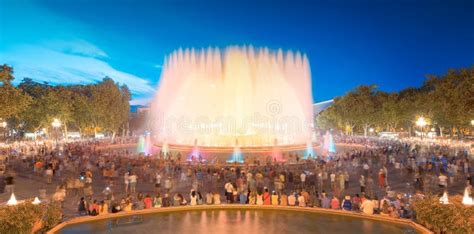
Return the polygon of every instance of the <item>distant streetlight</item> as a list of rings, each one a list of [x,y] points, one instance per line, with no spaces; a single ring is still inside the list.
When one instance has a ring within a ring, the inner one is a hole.
[[[7,126],[7,122],[5,121],[3,121],[0,126],[3,128],[6,128]]]
[[[471,121],[471,125],[474,126],[474,119],[472,120]]]
[[[374,128],[369,128],[369,131],[371,134],[372,135],[374,131]]]
[[[423,132],[424,128],[427,124],[427,123],[424,117],[419,117],[416,122],[416,125],[421,128],[421,139],[423,139]]]
[[[59,119],[55,118],[52,123],[53,128],[59,128],[61,125],[61,123]]]

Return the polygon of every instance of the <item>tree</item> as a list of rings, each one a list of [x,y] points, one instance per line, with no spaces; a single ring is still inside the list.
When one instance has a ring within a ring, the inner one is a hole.
[[[6,120],[10,118],[18,116],[21,112],[27,108],[31,101],[31,98],[26,94],[17,88],[12,85],[11,82],[14,78],[13,73],[13,69],[5,64],[0,67],[0,82],[2,82],[0,89],[0,119]]]
[[[10,82],[14,80],[13,72],[13,68],[7,65],[8,64],[4,64],[0,66],[0,82],[5,83],[3,84],[12,83]]]

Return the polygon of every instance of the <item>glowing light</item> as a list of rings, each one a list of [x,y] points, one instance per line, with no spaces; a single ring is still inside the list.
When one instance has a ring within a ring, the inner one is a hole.
[[[32,204],[37,205],[41,203],[41,202],[38,197],[35,197],[32,203]]]
[[[369,131],[369,132],[373,133],[374,132],[374,128],[370,128]]]
[[[439,200],[441,204],[449,204],[449,201],[447,192],[445,191],[443,194],[443,195]]]
[[[59,128],[61,125],[61,123],[59,119],[55,118],[52,123],[53,128]]]
[[[313,159],[317,158],[317,157],[314,151],[313,147],[312,142],[308,142],[306,146],[306,153],[304,159],[306,159],[313,158]]]
[[[18,202],[14,194],[15,193],[12,193],[10,198],[7,203],[7,205],[11,206],[12,205],[17,205],[18,203]]]
[[[419,117],[416,122],[416,125],[420,127],[423,127],[427,125],[427,123],[424,117]]]
[[[151,117],[154,121],[153,131],[158,142],[163,142],[167,140],[169,144],[178,144],[192,145],[197,138],[200,146],[222,146],[233,147],[236,138],[239,142],[239,147],[253,146],[273,146],[273,139],[277,139],[281,143],[286,143],[285,139],[290,139],[296,144],[304,144],[311,139],[311,130],[306,123],[312,122],[313,115],[312,110],[311,75],[307,58],[299,53],[276,51],[271,51],[267,49],[255,49],[251,47],[228,47],[222,51],[218,49],[196,50],[180,50],[167,57],[164,66],[156,96],[151,106]]]
[[[328,131],[327,131],[324,137],[323,150],[328,153],[336,153],[336,148],[332,134]]]
[[[238,140],[237,142],[236,140],[233,152],[229,160],[226,161],[229,163],[244,163],[244,160],[243,155],[238,144]]]
[[[145,153],[145,138],[142,134],[139,138],[137,146],[137,152],[140,153]]]
[[[464,194],[462,201],[462,204],[472,206],[470,205],[474,205],[474,200],[473,198],[469,196],[469,192],[467,187],[466,189],[465,187]]]
[[[7,127],[7,123],[8,122],[4,121],[0,124],[1,127],[6,128]]]

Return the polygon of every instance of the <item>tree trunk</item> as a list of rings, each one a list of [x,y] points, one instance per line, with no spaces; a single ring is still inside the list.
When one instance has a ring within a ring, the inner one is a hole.
[[[67,142],[68,138],[68,131],[67,124],[64,124],[65,139]]]
[[[443,137],[444,136],[443,131],[444,127],[439,126],[441,127],[439,127],[440,133],[440,137]]]

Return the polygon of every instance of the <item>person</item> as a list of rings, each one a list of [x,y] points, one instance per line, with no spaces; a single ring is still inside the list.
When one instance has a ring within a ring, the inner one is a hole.
[[[274,205],[278,205],[279,201],[278,203],[278,196],[275,191],[273,191],[271,197],[271,204]]]
[[[247,204],[247,193],[243,191],[242,191],[239,196],[240,205],[241,204]]]
[[[213,202],[213,196],[211,192],[208,192],[206,195],[206,203],[207,205],[211,205]]]
[[[190,205],[193,206],[197,205],[197,195],[195,191],[193,190],[191,190],[190,197]]]
[[[128,211],[132,211],[132,203],[128,200],[126,200],[125,205],[123,209],[125,212]]]
[[[149,209],[153,207],[153,201],[149,194],[147,194],[143,200],[143,201],[145,208],[145,209]]]
[[[122,208],[119,203],[114,202],[113,204],[112,202],[112,206],[111,213],[117,213],[123,210],[122,209]]]
[[[201,193],[201,192],[198,191],[197,194],[197,203],[198,205],[202,205],[204,203],[204,199]]]
[[[232,203],[233,197],[234,186],[232,184],[230,180],[224,185],[224,187],[226,192],[225,197],[226,195],[226,202],[228,203]]]
[[[385,186],[385,174],[383,169],[380,169],[378,174],[379,184],[379,188],[383,189]]]
[[[283,206],[287,206],[288,204],[288,197],[285,193],[281,193],[280,201],[280,205]]]
[[[307,201],[305,197],[305,195],[304,197],[301,193],[299,197],[298,195],[298,205],[301,207],[306,207],[306,201]]]
[[[157,171],[155,178],[155,192],[159,192],[160,191],[161,181],[161,174],[158,172]]]
[[[263,199],[263,195],[260,193],[257,194],[256,205],[262,205],[264,204]]]
[[[445,189],[447,188],[448,178],[447,176],[442,173],[440,173],[440,175],[438,177],[438,184],[440,188],[444,188]]]
[[[108,210],[108,204],[102,200],[100,205],[99,208],[99,215],[104,215],[109,213]]]
[[[156,193],[158,194],[154,197],[153,202],[153,206],[154,208],[161,207],[162,205],[162,199],[160,195],[160,193]]]
[[[169,193],[171,191],[172,185],[171,177],[169,176],[168,176],[165,181],[165,186],[164,184],[166,191],[167,192]]]
[[[339,209],[339,199],[335,196],[334,195],[331,201],[331,209]]]
[[[165,195],[162,199],[162,207],[170,207],[171,205],[171,201],[169,195],[169,193],[165,193]]]
[[[182,201],[182,200],[179,194],[178,193],[175,193],[174,197],[173,195],[173,206],[180,206]]]
[[[389,202],[386,200],[382,200],[382,207],[380,211],[380,215],[383,216],[389,216],[390,214],[389,206]]]
[[[352,204],[350,196],[346,195],[343,201],[342,202],[341,208],[346,211],[351,211],[352,209]]]
[[[221,204],[220,195],[219,193],[215,192],[213,196],[213,201],[215,205],[219,205]]]
[[[94,200],[92,204],[90,204],[89,209],[89,215],[94,216],[98,215],[99,213],[99,207],[97,203],[97,200]]]
[[[255,191],[251,191],[249,197],[249,205],[255,205],[256,203],[257,195]]]
[[[50,184],[52,183],[53,173],[53,171],[51,167],[48,167],[46,171],[45,172],[47,179],[47,183]]]
[[[306,175],[303,171],[300,176],[301,186],[303,188],[305,188]]]
[[[362,203],[360,207],[360,208],[364,214],[366,214],[370,215],[374,214],[374,210],[375,206],[374,202],[367,197],[366,198]]]
[[[289,197],[288,195],[288,205],[293,206],[297,205],[296,204],[296,197],[294,193],[291,193]]]
[[[131,193],[135,193],[136,191],[136,186],[138,177],[137,176],[135,173],[131,173],[133,174],[129,176],[130,190]]]
[[[365,192],[365,188],[366,184],[365,183],[365,179],[364,175],[361,175],[359,180],[360,188],[361,193]]]
[[[79,202],[78,205],[78,209],[79,215],[85,215],[87,214],[86,203],[84,199],[84,197],[81,197]]]
[[[264,189],[263,198],[263,204],[266,205],[271,205],[271,196],[268,190],[268,188],[266,188]]]
[[[321,207],[327,209],[331,208],[330,207],[330,204],[331,202],[329,198],[327,196],[325,192],[322,192]]]

